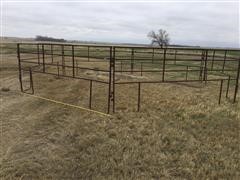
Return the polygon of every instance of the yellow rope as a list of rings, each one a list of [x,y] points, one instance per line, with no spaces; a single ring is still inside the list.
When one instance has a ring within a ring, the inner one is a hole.
[[[87,111],[96,113],[102,115],[106,116],[111,117],[111,116],[112,115],[101,112],[93,110],[78,106],[62,102],[46,98],[34,95],[29,94],[25,94],[36,98],[37,98],[48,101],[58,104],[59,104],[71,107],[76,108]]]

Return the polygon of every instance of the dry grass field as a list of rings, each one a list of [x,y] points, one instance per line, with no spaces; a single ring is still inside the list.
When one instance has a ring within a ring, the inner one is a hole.
[[[110,117],[38,99],[20,92],[19,86],[16,54],[9,54],[5,53],[1,55],[0,77],[1,119],[1,163],[0,178],[5,179],[238,179],[240,170],[239,158],[240,154],[239,142],[240,102],[233,104],[231,100],[223,98],[221,105],[218,105],[219,86],[217,83],[199,84],[190,87],[185,84],[148,84],[142,86],[142,98],[141,111],[136,113],[137,101],[136,85],[122,85],[116,89],[117,96],[121,97],[116,100],[116,113]],[[85,107],[88,105],[88,82],[82,80],[61,78],[39,74],[34,74],[34,84],[37,95]],[[93,109],[106,111],[106,100],[107,86],[99,84],[93,84],[96,89],[93,93]],[[234,90],[231,85],[230,90],[230,98]]]

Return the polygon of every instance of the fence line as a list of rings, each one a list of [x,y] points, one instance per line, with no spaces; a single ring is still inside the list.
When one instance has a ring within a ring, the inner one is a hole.
[[[234,89],[233,102],[236,102],[237,96],[239,90],[240,56],[240,49],[234,49],[200,48],[169,47],[171,48],[144,47],[140,46],[110,46],[88,45],[62,44],[38,43],[17,43],[17,51],[19,75],[20,88],[22,92],[29,93],[34,94],[32,73],[40,73],[62,77],[78,79],[89,81],[89,109],[92,109],[92,92],[95,88],[93,83],[101,83],[108,86],[107,107],[107,113],[115,112],[115,99],[120,97],[115,97],[115,85],[132,84],[137,84],[137,111],[139,111],[141,106],[141,94],[142,88],[141,84],[150,83],[168,83],[185,82],[189,83],[196,82],[220,82],[219,95],[218,102],[221,103],[223,84],[226,80],[227,84],[226,98],[229,98],[229,92],[230,82],[234,82]],[[145,75],[152,77],[149,73],[160,73],[159,80],[135,80],[131,81],[121,78],[129,73],[133,75],[139,72],[141,77]],[[23,72],[29,72],[30,86],[24,90]],[[95,76],[91,77],[84,75],[83,77],[79,76],[81,70],[93,71]],[[107,79],[98,79],[96,75],[100,72],[106,73]],[[176,73],[175,79],[171,80],[167,79],[170,77],[168,73]],[[50,71],[50,67],[57,69],[53,72]],[[105,67],[100,66],[101,62],[105,64]],[[116,75],[121,79],[116,81]],[[193,73],[198,73],[193,78]],[[67,74],[71,69],[71,75]],[[219,73],[217,76],[213,73]],[[57,57],[61,57],[60,61]],[[94,64],[94,68],[90,67]]]

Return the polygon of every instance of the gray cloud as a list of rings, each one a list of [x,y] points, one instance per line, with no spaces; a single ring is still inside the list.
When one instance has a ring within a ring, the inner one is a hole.
[[[32,37],[36,35],[46,35],[59,38],[82,40],[119,42],[142,43],[148,43],[147,33],[151,30],[156,30],[160,28],[166,29],[169,33],[171,38],[171,42],[175,44],[184,44],[208,46],[222,46],[239,47],[239,3],[235,2],[227,3],[228,2],[214,3],[207,2],[203,3],[139,3],[76,3],[71,2],[51,3],[9,3],[5,2],[3,5],[3,36],[9,36]]]

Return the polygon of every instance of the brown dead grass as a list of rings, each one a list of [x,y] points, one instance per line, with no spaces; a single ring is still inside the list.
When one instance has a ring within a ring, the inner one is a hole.
[[[117,113],[110,118],[33,98],[19,92],[19,86],[17,78],[16,57],[4,56],[1,63],[1,88],[6,87],[11,90],[7,92],[1,91],[1,168],[0,177],[4,179],[160,179],[238,179],[240,170],[239,163],[239,134],[240,108],[239,103],[233,104],[224,98],[221,105],[217,106],[218,88],[217,84],[210,84],[201,88],[193,88],[177,84],[147,85],[142,86],[143,94],[141,112],[137,113],[136,108],[137,97],[136,85],[125,85],[117,88],[116,95],[121,97],[116,100]],[[65,79],[42,75],[34,75],[36,94],[73,104],[84,106],[88,106],[88,84],[84,81]],[[94,84],[99,89],[93,92],[93,108],[102,111],[106,111],[106,100],[104,94],[108,90],[105,86]]]

